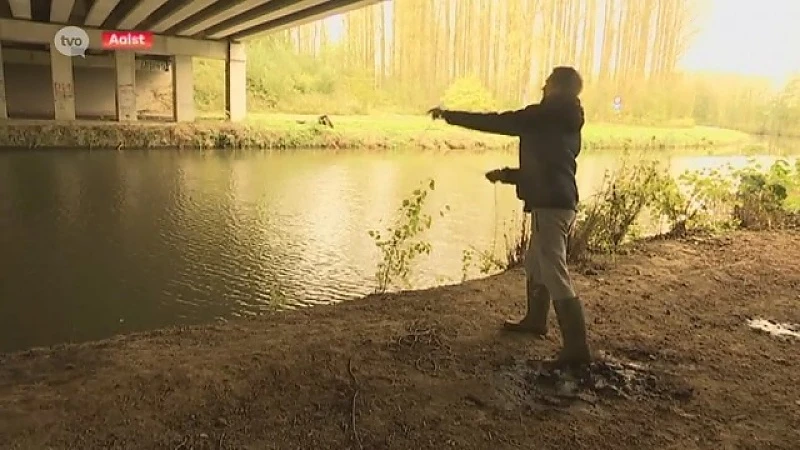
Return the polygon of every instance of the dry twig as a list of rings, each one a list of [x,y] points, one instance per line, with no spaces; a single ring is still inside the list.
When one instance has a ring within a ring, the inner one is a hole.
[[[185,447],[187,443],[189,438],[188,437],[184,437],[183,441],[176,446],[174,450],[179,450]]]
[[[352,382],[353,392],[351,410],[351,427],[354,439],[359,449],[363,450],[363,446],[356,425],[356,412],[359,389],[358,382],[353,371],[352,364],[353,360],[352,355],[348,362],[348,372]]]

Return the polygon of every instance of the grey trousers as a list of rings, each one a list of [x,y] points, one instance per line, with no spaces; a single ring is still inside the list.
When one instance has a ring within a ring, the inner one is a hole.
[[[567,242],[570,231],[575,221],[576,215],[575,211],[560,209],[535,209],[531,214],[531,234],[528,248],[525,255],[524,264],[528,280],[534,284],[544,285],[548,290],[552,299],[557,300],[568,299],[576,297],[567,266]]]

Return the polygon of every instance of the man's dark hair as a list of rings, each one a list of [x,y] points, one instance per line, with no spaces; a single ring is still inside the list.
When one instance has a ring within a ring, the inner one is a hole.
[[[558,87],[566,93],[577,97],[582,92],[583,82],[581,77],[577,70],[572,67],[566,66],[560,66],[554,68],[551,74],[548,78],[549,82]]]

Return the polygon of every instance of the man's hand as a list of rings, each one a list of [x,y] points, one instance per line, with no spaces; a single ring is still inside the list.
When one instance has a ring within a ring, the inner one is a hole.
[[[434,107],[427,112],[427,114],[429,114],[433,120],[435,120],[443,118],[443,116],[444,110],[439,107]]]
[[[501,182],[505,182],[507,177],[506,176],[506,169],[496,169],[491,171],[490,171],[485,174],[486,179],[493,183]]]

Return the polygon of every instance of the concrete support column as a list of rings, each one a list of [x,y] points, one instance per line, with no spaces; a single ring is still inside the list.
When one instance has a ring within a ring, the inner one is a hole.
[[[75,120],[76,115],[73,68],[72,57],[60,54],[54,45],[50,45],[50,49],[51,69],[54,100],[55,120]]]
[[[135,86],[135,76],[136,72],[135,59],[135,53],[131,51],[117,51],[114,53],[115,61],[116,83],[116,97],[117,121],[137,121],[136,91]]]
[[[237,42],[229,42],[228,47],[228,56],[226,60],[225,81],[226,85],[225,87],[226,113],[230,121],[239,121],[244,120],[247,111],[246,106],[246,57],[244,44]]]
[[[195,120],[194,101],[193,73],[191,56],[177,55],[173,57],[173,97],[174,119],[178,122],[190,122]]]
[[[2,44],[0,41],[0,119],[8,119],[8,110],[7,106],[6,93],[4,73],[4,61],[2,53]]]

